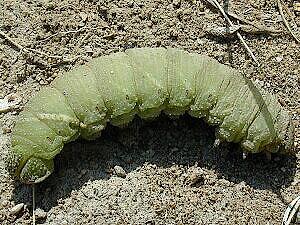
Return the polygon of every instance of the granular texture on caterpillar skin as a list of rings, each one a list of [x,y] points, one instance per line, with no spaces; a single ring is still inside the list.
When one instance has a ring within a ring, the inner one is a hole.
[[[94,139],[100,136],[107,123],[117,126],[123,126],[127,124],[137,115],[144,119],[157,117],[161,112],[171,115],[180,115],[186,112],[195,117],[205,119],[208,124],[217,126],[216,137],[221,140],[230,142],[239,143],[243,151],[251,153],[266,152],[287,154],[293,152],[293,143],[294,131],[290,116],[280,105],[275,97],[255,85],[240,73],[232,68],[221,64],[209,57],[172,48],[137,48],[93,59],[88,64],[77,67],[55,80],[50,86],[43,89],[29,101],[24,110],[20,115],[13,132],[12,145],[7,162],[10,173],[26,183],[39,183],[53,172],[53,159],[62,150],[65,143],[75,140],[80,136],[88,140]]]

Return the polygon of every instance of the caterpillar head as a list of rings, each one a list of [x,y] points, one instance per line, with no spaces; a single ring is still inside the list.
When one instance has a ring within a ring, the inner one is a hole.
[[[54,167],[54,164],[52,159],[48,160],[35,157],[27,157],[17,152],[12,150],[6,159],[6,167],[10,175],[14,177],[17,177],[21,182],[29,184],[38,183],[42,181],[48,177],[53,171]]]

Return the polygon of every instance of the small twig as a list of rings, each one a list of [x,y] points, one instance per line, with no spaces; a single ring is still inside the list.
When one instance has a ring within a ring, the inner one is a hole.
[[[205,0],[208,2],[213,5],[213,6],[218,8],[225,19],[230,26],[234,26],[234,25],[221,6],[216,0]],[[259,63],[254,55],[248,46],[239,32],[238,31],[236,32],[237,36],[244,47],[255,63],[259,66],[260,66],[260,63]]]
[[[102,28],[106,28],[109,26],[104,25],[100,27],[86,27],[86,26],[76,30],[71,30],[63,32],[59,32],[51,35],[45,38],[38,41],[39,42],[43,42],[53,38],[60,35],[63,36],[65,36],[69,34],[75,34],[80,32],[84,30],[96,30]]]
[[[64,57],[63,56],[53,55],[49,55],[49,54],[35,49],[29,48],[26,49],[37,54],[42,55],[48,58],[51,58],[63,61],[65,63],[72,62],[76,60],[82,56],[76,56],[72,58],[64,59]]]
[[[37,224],[36,223],[35,212],[35,186],[36,185],[32,184],[32,195],[33,207],[32,211],[33,209],[33,225]]]
[[[117,35],[117,33],[113,32],[112,33],[102,36],[103,40],[104,39],[112,38]]]
[[[279,12],[281,16],[284,23],[284,24],[294,39],[299,43],[300,43],[300,40],[299,39],[294,33],[290,27],[288,22],[285,18],[283,12],[282,3],[281,5],[281,0],[277,0],[277,4],[279,9]]]
[[[26,50],[24,47],[13,40],[7,35],[3,32],[1,30],[0,32],[0,36],[1,36],[6,40],[9,42],[15,47],[21,51],[25,51],[23,50],[27,51]]]
[[[224,10],[227,14],[228,13],[229,7],[229,0],[223,0]]]
[[[64,36],[72,33],[76,33],[75,34],[80,32],[88,28],[89,27],[83,27],[77,30],[72,30],[64,32],[59,32],[51,35],[43,39],[39,40],[39,42],[48,41],[46,40],[52,39],[52,38],[60,35]]]
[[[241,16],[231,12],[227,12],[227,14],[231,17],[244,23],[252,26],[256,28],[257,30],[257,32],[273,34],[277,34],[282,33],[282,30],[275,30],[267,27],[261,24],[258,24],[250,21],[246,19]],[[241,26],[242,28],[242,25]]]
[[[39,55],[44,56],[48,58],[54,58],[52,59],[62,60],[62,62],[66,63],[71,62],[81,57],[79,56],[77,56],[73,58],[69,59],[64,59],[63,56],[51,55],[42,51],[36,50],[37,49],[27,48],[16,42],[7,35],[4,32],[0,31],[0,36],[1,36],[12,45],[18,49],[19,51],[27,53],[27,54],[31,52],[36,54]]]
[[[276,30],[265,28],[266,27],[256,28],[260,25],[255,26],[251,25],[240,25],[240,30],[246,33],[253,34],[267,34],[273,36],[281,34],[283,32],[280,30]]]
[[[292,12],[291,12],[286,4],[282,4],[283,9],[286,11],[290,18],[293,23],[295,23],[294,17],[295,15],[294,16]],[[294,0],[292,1],[296,1],[298,0]]]
[[[284,214],[283,220],[282,221],[282,225],[289,225],[292,221],[294,217],[297,212],[298,209],[299,211],[300,203],[300,196],[299,196],[295,198],[288,206]]]
[[[87,33],[79,42],[77,45],[79,47],[81,47],[87,39],[91,37],[92,34],[91,33]]]

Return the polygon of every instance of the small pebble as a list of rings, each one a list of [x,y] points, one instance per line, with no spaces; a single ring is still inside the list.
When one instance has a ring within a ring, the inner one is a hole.
[[[91,46],[85,46],[84,48],[87,53],[93,53],[93,48],[92,50]]]
[[[78,176],[79,179],[83,177],[87,172],[87,170],[86,169],[82,169],[80,172],[80,174]]]
[[[296,186],[299,182],[300,184],[300,180],[296,180],[292,182],[291,185],[294,186]]]
[[[204,178],[202,173],[192,173],[189,177],[190,185],[193,186],[199,186],[204,183]]]
[[[175,147],[171,149],[171,154],[179,151],[179,148]]]
[[[11,133],[12,132],[11,128],[5,127],[2,128],[3,134]]]
[[[47,217],[47,213],[42,209],[41,208],[37,208],[35,211],[35,215],[37,219],[43,219]]]
[[[286,172],[286,168],[285,167],[281,167],[280,169],[282,172]]]
[[[181,2],[181,0],[173,0],[173,4],[176,6],[179,6]]]
[[[20,212],[24,207],[24,203],[19,203],[21,204],[18,204],[11,208],[10,213],[11,215],[15,215],[19,213],[20,213]]]
[[[276,157],[275,156],[274,161],[279,162],[280,161],[280,157]]]
[[[2,206],[4,207],[8,206],[10,202],[7,200],[3,200],[1,203]]]
[[[119,177],[125,178],[126,177],[126,173],[124,169],[120,166],[115,166],[114,168],[115,174]]]
[[[280,62],[284,59],[281,57],[275,57],[275,60],[278,62]]]
[[[83,12],[81,12],[79,13],[82,20],[82,21],[86,21],[88,17],[89,16],[85,13]]]
[[[245,181],[243,181],[239,183],[240,186],[244,186],[245,187],[247,185]]]

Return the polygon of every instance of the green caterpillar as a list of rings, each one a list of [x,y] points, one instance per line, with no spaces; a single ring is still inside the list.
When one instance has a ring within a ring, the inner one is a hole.
[[[153,118],[159,115],[162,111],[170,115],[180,115],[186,112],[195,117],[202,117],[211,125],[216,126],[216,138],[225,141],[239,143],[244,152],[255,153],[263,151],[273,153],[291,153],[293,149],[293,125],[287,112],[280,106],[275,97],[255,85],[249,80],[235,70],[219,63],[209,57],[171,48],[136,48],[94,59],[87,64],[74,69],[55,80],[50,86],[43,89],[29,101],[24,110],[20,115],[14,129],[10,154],[7,160],[7,169],[24,183],[37,183],[42,181],[53,172],[53,158],[61,152],[65,143],[69,142],[81,137],[88,140],[97,138],[108,122],[117,126],[121,126],[130,122],[135,115],[145,118]]]

